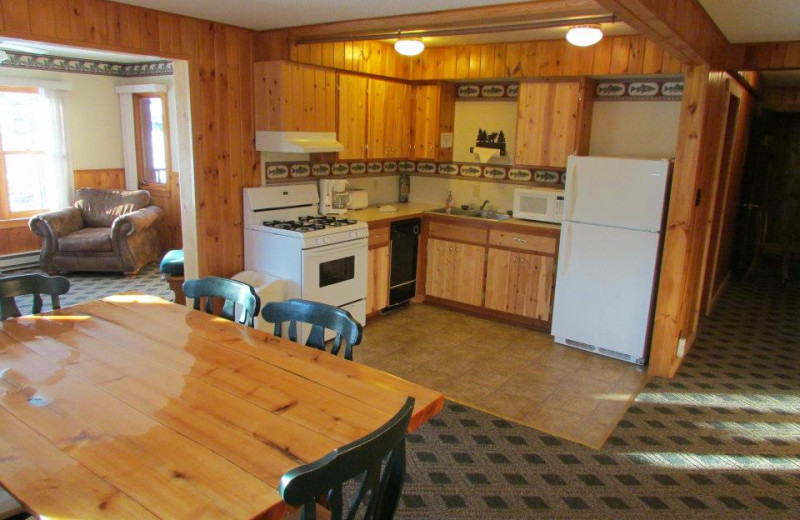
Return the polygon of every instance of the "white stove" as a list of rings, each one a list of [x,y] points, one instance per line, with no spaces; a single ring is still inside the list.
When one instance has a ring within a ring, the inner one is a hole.
[[[286,280],[288,297],[322,302],[346,309],[363,325],[366,317],[368,226],[364,222],[316,214],[319,198],[316,182],[299,184],[244,188],[244,215],[245,269],[265,272]]]

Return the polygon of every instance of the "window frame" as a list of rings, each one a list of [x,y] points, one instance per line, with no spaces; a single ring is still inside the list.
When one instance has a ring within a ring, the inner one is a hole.
[[[31,155],[45,155],[44,150],[30,150],[6,152],[3,147],[2,132],[0,132],[0,220],[6,221],[18,219],[25,219],[42,213],[50,210],[50,207],[20,211],[12,211],[10,207],[8,188],[6,165],[6,157],[9,155],[16,155],[20,154]],[[41,89],[34,87],[20,87],[0,86],[0,92],[24,93],[41,95]]]
[[[171,147],[169,114],[167,102],[167,94],[164,92],[146,92],[142,93],[134,93],[132,96],[133,105],[134,137],[136,152],[136,161],[138,182],[140,187],[146,187],[149,189],[168,189],[170,172],[172,171],[171,162]],[[164,129],[165,163],[165,171],[166,175],[165,182],[160,182],[155,179],[145,171],[145,156],[142,118],[143,116],[141,108],[140,100],[145,98],[160,98],[162,102]]]

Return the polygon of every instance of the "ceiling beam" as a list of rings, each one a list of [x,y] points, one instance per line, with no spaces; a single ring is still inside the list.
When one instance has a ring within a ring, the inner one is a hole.
[[[726,49],[729,43],[720,30],[696,0],[597,0],[597,3],[615,15],[678,59],[685,63],[693,65],[706,65],[713,69],[719,69],[723,66]]]
[[[530,0],[525,2],[462,9],[430,12],[346,21],[296,27],[287,29],[291,40],[296,41],[305,37],[329,37],[362,35],[377,32],[390,32],[459,27],[529,22],[558,18],[564,18],[607,14],[606,10],[600,7],[595,0]]]

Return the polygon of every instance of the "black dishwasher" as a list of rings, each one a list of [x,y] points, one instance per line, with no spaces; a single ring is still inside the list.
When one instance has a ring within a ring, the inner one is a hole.
[[[415,295],[418,245],[418,238],[421,228],[421,218],[391,222],[391,256],[389,308],[409,301]]]

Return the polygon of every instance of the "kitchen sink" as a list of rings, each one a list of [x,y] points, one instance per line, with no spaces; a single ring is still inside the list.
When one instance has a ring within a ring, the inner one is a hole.
[[[480,217],[481,212],[478,210],[465,210],[454,208],[440,208],[431,210],[429,210],[433,213],[447,214],[459,216]]]
[[[447,208],[440,208],[431,210],[432,213],[447,214],[458,216],[462,216],[492,220],[505,220],[510,218],[510,215],[491,212],[484,212],[475,209],[469,210],[465,210],[454,208],[449,209]]]

